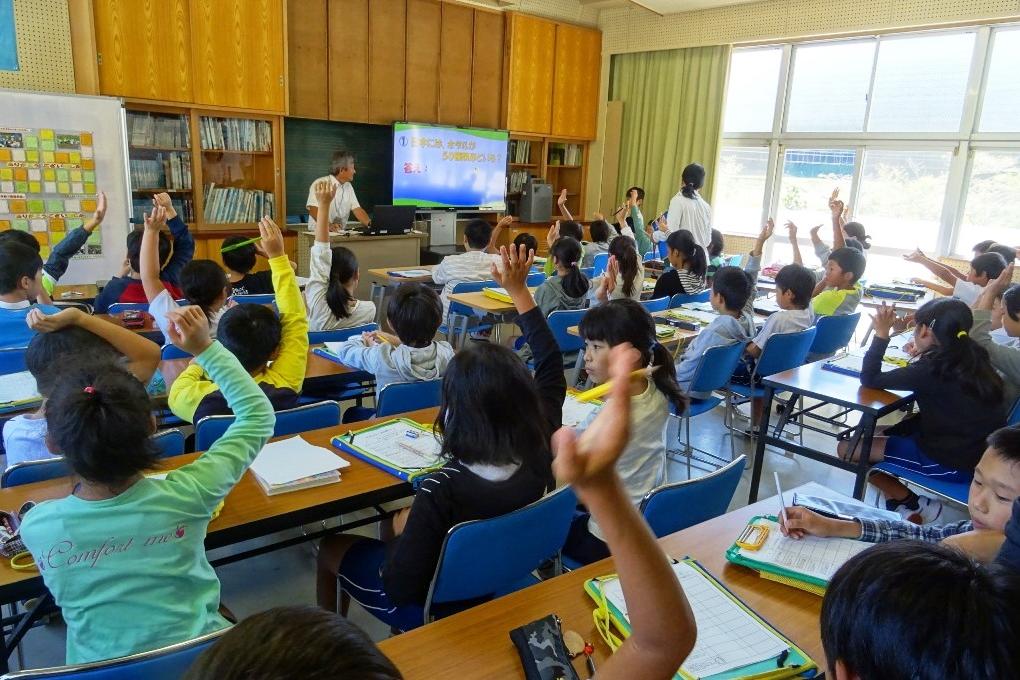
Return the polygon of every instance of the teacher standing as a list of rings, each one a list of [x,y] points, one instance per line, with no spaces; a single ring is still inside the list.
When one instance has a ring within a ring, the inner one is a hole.
[[[363,225],[367,226],[371,223],[368,214],[361,208],[352,185],[353,179],[356,173],[354,154],[345,150],[339,150],[333,154],[331,164],[331,174],[314,180],[311,184],[306,204],[310,216],[308,229],[314,229],[317,218],[318,208],[314,188],[319,181],[331,181],[336,187],[336,194],[330,206],[329,219],[331,232],[346,228],[351,214]]]
[[[707,250],[711,240],[712,214],[710,205],[700,196],[699,191],[703,186],[706,174],[705,168],[696,162],[684,168],[682,175],[682,185],[679,192],[670,201],[667,218],[668,233],[683,229],[691,232],[696,243]],[[668,235],[658,231],[654,234],[658,240],[664,240]]]

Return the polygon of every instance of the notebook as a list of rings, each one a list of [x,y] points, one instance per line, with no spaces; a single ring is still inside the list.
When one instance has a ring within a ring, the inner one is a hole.
[[[696,323],[702,326],[706,326],[716,319],[718,315],[711,312],[707,312],[684,306],[667,310],[664,314],[667,318]]]
[[[483,288],[483,295],[502,302],[512,303],[512,299],[506,289],[501,287]]]
[[[599,408],[603,402],[596,400],[589,402],[580,402],[574,397],[579,393],[575,390],[568,390],[563,403],[562,412],[562,425],[568,427],[576,427]]]
[[[42,398],[38,391],[36,380],[28,370],[4,375],[0,375],[0,413],[6,413],[35,407],[42,403]]]
[[[756,299],[753,304],[754,311],[766,315],[770,315],[781,310],[779,305],[775,298],[771,297],[762,297]]]
[[[822,365],[823,369],[856,377],[861,375],[863,368],[863,361],[866,350],[856,349],[846,354],[829,360]],[[883,358],[881,372],[888,372],[907,365],[910,359],[909,355],[897,348],[889,347]]]
[[[686,559],[673,564],[673,569],[683,588],[697,623],[697,638],[694,648],[675,676],[684,680],[727,680],[752,677],[765,673],[771,678],[791,678],[815,668],[816,664],[802,651],[751,610],[694,560]],[[604,593],[614,626],[626,636],[630,633],[627,607],[618,578],[613,576],[586,581],[585,590],[596,602],[600,602]],[[790,666],[785,674],[776,661],[784,652],[789,652],[786,662]]]
[[[424,269],[409,269],[411,270],[389,271],[386,273],[390,276],[398,278],[416,278],[431,277],[432,273],[430,270]]]
[[[339,482],[340,478],[339,470],[351,465],[328,449],[312,445],[299,436],[295,436],[266,444],[250,466],[252,473],[267,495],[272,495]]]
[[[674,336],[676,332],[676,328],[667,324],[655,324],[655,331],[657,339],[666,339]]]
[[[354,430],[332,439],[333,445],[401,479],[412,483],[442,466],[441,451],[441,442],[434,436],[431,425],[427,426],[404,418],[388,420],[376,425],[358,430]]]

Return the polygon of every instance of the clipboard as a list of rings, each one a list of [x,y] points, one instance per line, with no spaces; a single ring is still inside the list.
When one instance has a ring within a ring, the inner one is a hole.
[[[404,418],[386,420],[373,426],[357,430],[353,430],[344,435],[336,436],[330,440],[333,446],[359,459],[383,470],[404,481],[408,481],[416,488],[422,479],[444,465],[445,461],[437,460],[436,464],[419,468],[400,467],[389,460],[370,450],[358,445],[358,435],[390,427],[395,423],[399,423],[401,427],[418,433],[423,437],[433,437],[432,427]]]
[[[809,678],[818,675],[818,667],[816,662],[777,629],[746,605],[723,584],[694,559],[686,558],[679,561],[688,564],[760,625],[773,634],[788,647],[786,661],[782,667],[777,664],[780,657],[776,657],[728,671],[708,676],[693,676],[681,667],[673,677],[678,680],[782,680],[801,677]],[[612,602],[607,602],[611,622],[624,638],[629,637],[631,630],[629,622]],[[603,599],[599,582],[616,578],[616,575],[592,578],[584,583],[585,592],[598,604]]]

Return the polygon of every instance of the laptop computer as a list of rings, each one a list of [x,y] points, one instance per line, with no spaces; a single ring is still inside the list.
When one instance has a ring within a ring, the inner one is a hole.
[[[417,206],[375,205],[373,212],[372,221],[366,233],[370,235],[387,234],[404,234],[409,233],[413,226]]]

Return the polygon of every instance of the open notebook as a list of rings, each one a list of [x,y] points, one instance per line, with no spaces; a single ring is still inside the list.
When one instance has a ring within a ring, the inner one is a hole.
[[[333,445],[406,481],[412,482],[442,465],[441,453],[441,442],[433,435],[432,427],[402,418],[389,420],[360,430],[355,430],[332,439]]]
[[[867,348],[857,348],[848,353],[825,362],[822,367],[823,369],[856,377],[862,375],[863,361]],[[881,366],[882,372],[888,372],[907,365],[911,359],[910,355],[903,351],[901,347],[890,344],[885,353]]]
[[[0,414],[30,408],[38,405],[42,402],[42,398],[39,394],[35,379],[29,371],[24,371],[0,376]]]

